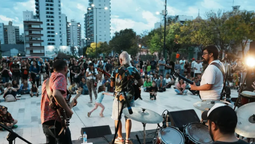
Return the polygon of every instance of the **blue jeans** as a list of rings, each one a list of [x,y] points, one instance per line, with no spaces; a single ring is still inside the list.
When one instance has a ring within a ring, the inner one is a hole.
[[[164,75],[162,76],[165,77],[164,74],[164,69],[160,69],[159,72],[160,75]]]
[[[2,82],[4,83],[9,82],[9,77],[2,77]]]
[[[85,95],[85,94],[89,94],[87,86],[83,86],[82,94]]]
[[[166,76],[166,74],[171,74],[171,69],[165,69],[165,73],[164,76]]]
[[[30,93],[30,89],[26,89],[28,90],[20,90],[19,93],[22,94],[29,94]]]
[[[180,69],[180,75],[184,76],[184,69]]]
[[[175,92],[178,94],[182,94],[180,93],[182,92],[177,89],[175,89]],[[184,89],[183,94],[187,94],[187,90],[185,90]]]

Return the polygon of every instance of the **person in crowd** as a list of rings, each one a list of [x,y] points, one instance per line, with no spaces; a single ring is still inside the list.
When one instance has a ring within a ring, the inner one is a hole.
[[[102,79],[102,74],[103,76],[102,72],[98,72],[98,81],[100,81],[101,83]],[[103,70],[103,64],[101,60],[100,62],[99,60],[98,65],[97,67]]]
[[[70,57],[70,62],[68,66],[69,68],[70,73],[69,71],[70,75],[69,83],[72,84],[73,82],[73,78],[74,74],[70,71],[73,69],[74,63],[73,59],[71,58]]]
[[[96,90],[97,84],[97,77],[98,73],[96,69],[95,70],[94,65],[95,64],[91,63],[90,62],[89,67],[86,71],[87,82],[87,86],[88,88],[90,99],[90,103],[92,103],[92,90],[95,96],[95,100],[97,98],[97,94]]]
[[[111,73],[112,73],[113,65],[112,65],[110,60],[107,60],[107,62],[105,66],[105,68],[106,72]]]
[[[166,86],[164,87],[168,88],[172,88],[170,87],[175,84],[175,80],[174,79],[170,74],[166,74],[166,78],[164,78],[166,83]]]
[[[214,46],[207,46],[202,50],[203,52],[203,56],[202,54],[204,64],[208,64],[208,65],[203,74],[201,80],[200,86],[196,86],[196,84],[190,85],[191,86],[191,90],[196,90],[200,91],[200,95],[202,100],[220,100],[223,87],[223,77],[222,73],[220,69],[211,63],[214,63],[218,65],[223,68],[224,68],[224,66],[218,59],[218,49]]]
[[[184,70],[185,70],[184,66],[186,61],[184,57],[182,57],[182,59],[180,61],[180,75],[184,76]]]
[[[12,115],[8,112],[8,108],[4,106],[0,105],[0,124],[1,124],[7,127],[12,129],[13,128],[17,128],[18,126],[16,125],[18,121],[12,117]],[[6,130],[4,128],[0,126],[1,131],[2,130]]]
[[[10,75],[9,75],[11,71],[8,69],[7,64],[8,63],[2,63],[2,68],[0,73],[1,73],[2,78],[2,82],[4,83],[8,83],[10,79]]]
[[[179,62],[179,60],[177,60],[175,65],[175,69],[176,73],[180,74],[181,68]]]
[[[30,79],[32,79],[32,82],[37,84],[37,87],[39,87],[40,73],[41,72],[40,68],[35,60],[34,62],[33,60],[33,63],[30,67],[29,72],[30,70],[29,75],[30,73]]]
[[[24,80],[20,87],[20,94],[29,94],[30,92],[30,88],[27,80],[25,78]]]
[[[103,104],[102,105],[103,98],[104,100],[104,95],[107,95],[112,96],[114,95],[106,92],[105,91],[105,87],[106,86],[102,85],[100,87],[99,85],[98,92],[98,96],[95,103],[95,107],[89,112],[88,112],[87,116],[90,117],[93,111],[95,111],[98,107],[98,106],[102,108],[102,109],[99,115],[102,117],[104,117],[103,113],[105,108]]]
[[[158,62],[159,70],[159,74],[164,76],[165,72],[164,74],[166,62],[165,61],[162,56],[161,58]]]
[[[20,87],[16,80],[13,80],[12,82],[12,86],[15,90],[16,88],[16,95],[17,97],[20,96]]]
[[[165,69],[164,76],[166,76],[166,74],[171,74],[172,65],[170,65],[170,61],[168,59],[165,65]]]
[[[156,73],[155,72],[152,78],[152,81],[156,81],[157,83],[158,79],[158,74]]]
[[[184,79],[179,79],[178,83],[176,85],[175,91],[178,95],[182,95],[187,94],[186,85],[183,80]]]
[[[105,74],[103,81],[102,80],[102,85],[104,85],[107,89],[108,92],[113,92],[113,87],[112,89],[110,85],[111,81],[110,78],[106,75]]]
[[[28,80],[29,72],[29,67],[30,67],[28,63],[26,61],[22,61],[21,66],[21,76],[22,82],[23,84],[24,80]]]
[[[150,74],[151,72],[151,65],[149,61],[148,60],[146,68],[147,74]],[[153,73],[153,72],[152,71],[152,73]]]
[[[156,82],[154,81],[153,80],[152,85],[149,89],[150,97],[151,100],[156,100],[158,88]]]
[[[146,77],[144,81],[144,83],[143,87],[145,92],[149,92],[151,85],[152,87],[152,83],[150,79],[151,78],[148,78]]]
[[[68,91],[72,94],[75,94],[77,89],[75,83],[74,82],[68,87]]]
[[[17,60],[18,59],[14,59],[14,61],[11,67],[12,69],[12,79],[15,80],[19,85],[20,77],[20,66]]]
[[[191,76],[192,78],[195,77],[195,73],[194,75],[196,61],[195,58],[192,58],[191,67]]]
[[[158,91],[159,92],[167,91],[166,90],[166,82],[163,77],[163,75],[160,75],[160,79],[157,81]]]
[[[89,94],[88,89],[86,82],[86,81],[85,77],[82,77],[82,81],[80,82],[79,87],[80,88],[82,89],[81,94],[85,95]]]
[[[208,125],[208,130],[211,137],[213,141],[213,144],[248,144],[248,143],[242,140],[237,138],[235,132],[236,127],[238,120],[238,118],[236,112],[230,107],[225,104],[220,103],[216,103],[209,111],[205,111],[202,113],[202,117],[203,121],[207,121]]]
[[[194,62],[194,71],[195,77],[199,75],[201,75],[203,67],[202,62],[201,64],[200,60],[197,60],[195,64]]]
[[[150,60],[151,70],[154,74],[156,72],[157,62],[156,62],[154,57],[153,57],[151,62]]]
[[[16,101],[18,99],[16,98],[17,90],[14,88],[13,88],[11,83],[7,83],[6,85],[6,89],[5,87],[3,97],[7,103],[8,102]]]
[[[72,67],[71,72],[73,74],[73,78],[74,78],[73,80],[78,86],[80,82],[80,76],[82,72],[80,66],[79,66],[77,61],[75,59],[74,64]]]
[[[39,97],[39,93],[38,88],[37,88],[35,83],[32,83],[32,86],[30,90],[30,95],[31,97],[35,96]]]

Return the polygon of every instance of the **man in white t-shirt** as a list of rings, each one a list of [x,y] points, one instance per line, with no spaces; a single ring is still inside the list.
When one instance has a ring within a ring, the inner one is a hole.
[[[194,67],[196,63],[196,62],[195,58],[192,58],[191,69],[191,77],[192,77],[196,76],[194,75],[195,67]]]
[[[203,62],[209,64],[205,70],[203,74],[201,79],[200,86],[196,86],[195,83],[192,85],[191,86],[191,90],[196,90],[200,91],[200,95],[202,100],[220,100],[220,96],[223,88],[223,76],[221,70],[214,65],[210,64],[213,63],[218,63],[224,70],[224,67],[222,63],[218,60],[218,49],[214,46],[207,46],[207,47],[203,49],[203,53],[202,58],[203,56]]]
[[[200,75],[201,75],[202,69],[203,68],[202,64],[198,59],[194,66],[194,72],[195,76]]]
[[[180,59],[180,68],[181,66],[180,74],[184,76],[184,69],[185,61],[186,63],[184,56],[181,61]]]

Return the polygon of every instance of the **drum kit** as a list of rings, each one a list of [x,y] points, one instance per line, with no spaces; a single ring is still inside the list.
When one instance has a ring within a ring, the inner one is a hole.
[[[176,127],[168,125],[164,128],[160,127],[157,131],[157,138],[154,138],[153,143],[158,144],[208,144],[213,142],[209,133],[208,128],[205,124],[201,123],[189,123],[183,126],[183,133]],[[242,137],[249,139],[255,139],[255,92],[243,91],[241,95],[240,103],[243,105],[236,110],[238,121],[236,128],[236,134]],[[123,113],[124,113],[126,117],[130,118],[143,124],[143,133],[144,131],[143,139],[143,143],[146,144],[146,132],[145,130],[146,124],[158,124],[164,121],[164,116],[157,113],[151,110],[146,109],[137,107],[132,107],[133,114],[129,114],[128,110],[127,108],[123,109]],[[193,104],[194,107],[202,111],[206,111],[213,107],[214,104],[218,103],[222,103],[234,108],[234,105],[226,101],[207,100],[205,101],[200,101]]]
[[[157,138],[153,139],[153,143],[158,144],[195,144],[199,143],[203,144],[212,143],[212,140],[210,136],[208,131],[207,126],[201,123],[190,123],[184,126],[184,132],[181,132],[178,128],[171,126],[169,126],[165,128],[159,128],[157,131]],[[133,114],[130,115],[127,108],[123,109],[123,112],[125,115],[127,117],[142,123],[143,125],[143,133],[144,131],[143,139],[143,143],[145,144],[146,142],[146,134],[145,127],[147,123],[150,124],[158,124],[164,121],[163,116],[162,116],[155,112],[151,110],[146,109],[142,108],[134,107],[132,108]]]

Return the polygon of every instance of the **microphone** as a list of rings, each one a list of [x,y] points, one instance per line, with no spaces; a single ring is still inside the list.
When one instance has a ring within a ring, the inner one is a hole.
[[[176,75],[178,77],[191,84],[195,83],[194,82],[188,79],[183,76],[178,74],[179,73],[174,73],[174,75]]]

